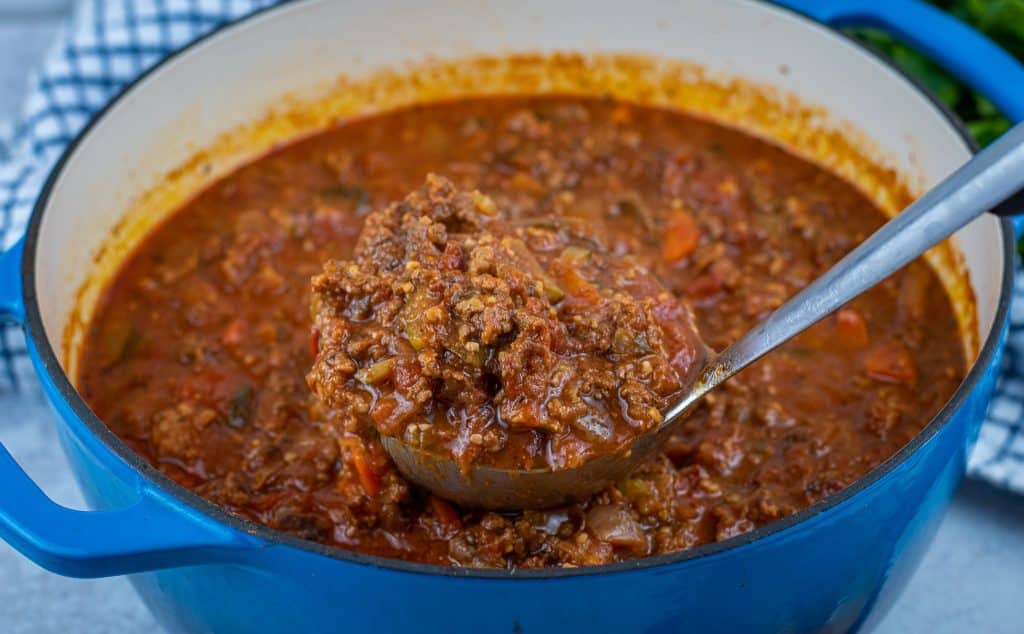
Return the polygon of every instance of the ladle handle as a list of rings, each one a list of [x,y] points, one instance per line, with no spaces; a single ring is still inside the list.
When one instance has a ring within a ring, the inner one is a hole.
[[[711,389],[881,281],[988,210],[1021,213],[1024,209],[1002,204],[1021,200],[1024,187],[1024,122],[1014,127],[943,181],[879,229],[823,275],[807,286],[720,354],[709,360],[690,394],[665,414],[665,424],[669,424]]]

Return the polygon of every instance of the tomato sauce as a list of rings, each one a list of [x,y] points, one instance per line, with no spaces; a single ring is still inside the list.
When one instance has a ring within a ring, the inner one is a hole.
[[[420,188],[429,172],[450,180],[455,188],[484,193],[508,223],[549,222],[575,228],[600,243],[610,262],[633,261],[679,304],[691,307],[702,339],[721,350],[840,258],[885,221],[872,201],[847,182],[766,142],[682,113],[600,99],[550,96],[476,99],[426,104],[350,121],[262,157],[208,187],[144,239],[110,283],[87,332],[77,382],[88,403],[118,436],[173,479],[236,514],[303,538],[351,550],[410,560],[461,566],[500,567],[580,566],[640,558],[729,538],[794,513],[848,486],[912,439],[945,403],[964,376],[966,364],[951,303],[934,273],[921,261],[914,262],[708,395],[659,454],[628,477],[584,502],[556,509],[498,513],[458,508],[409,484],[395,471],[375,436],[311,391],[305,379],[328,340],[311,326],[312,280],[329,260],[351,260],[366,217]]]

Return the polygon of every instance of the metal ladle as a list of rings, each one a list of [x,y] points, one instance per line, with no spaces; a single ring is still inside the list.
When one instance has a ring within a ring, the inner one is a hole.
[[[749,365],[836,310],[987,211],[1002,215],[1024,212],[1024,122],[1008,132],[871,235],[864,242],[720,354],[710,354],[687,392],[665,412],[662,424],[634,440],[629,450],[621,454],[599,456],[575,468],[554,471],[541,469],[521,470],[474,466],[465,474],[452,459],[410,446],[393,437],[382,437],[383,445],[404,477],[444,498],[464,506],[491,509],[546,508],[586,498],[623,477],[649,457],[662,445],[682,418],[709,392]]]

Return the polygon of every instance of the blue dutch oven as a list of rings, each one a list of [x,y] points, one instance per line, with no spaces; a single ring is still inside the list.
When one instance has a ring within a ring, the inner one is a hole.
[[[123,206],[125,181],[144,165],[147,146],[166,144],[166,155],[151,168],[172,168],[187,144],[211,139],[214,132],[242,122],[239,104],[262,103],[300,84],[338,73],[359,52],[376,64],[400,60],[410,45],[436,53],[546,49],[544,20],[558,20],[559,47],[588,50],[611,37],[617,49],[672,56],[768,82],[837,111],[900,158],[904,142],[914,145],[923,186],[936,181],[968,157],[972,148],[959,123],[904,76],[830,27],[877,26],[912,44],[987,96],[1015,121],[1024,117],[1024,71],[1009,55],[961,23],[919,2],[786,0],[782,7],[739,0],[635,1],[625,13],[621,2],[499,3],[436,2],[436,12],[422,12],[400,2],[354,4],[310,1],[272,9],[217,31],[147,73],[94,119],[56,165],[33,212],[26,237],[0,260],[0,311],[26,331],[29,354],[57,417],[62,445],[93,511],[70,510],[50,501],[0,447],[0,535],[28,558],[57,573],[81,578],[126,574],[156,617],[169,628],[193,631],[375,631],[480,632],[841,631],[858,628],[883,614],[915,567],[960,479],[993,389],[1005,339],[1015,246],[1009,222],[986,217],[958,236],[977,301],[979,342],[976,359],[961,387],[916,439],[857,483],[792,517],[717,544],[631,562],[586,568],[530,571],[461,569],[409,563],[352,553],[293,538],[230,515],[162,476],[106,429],[73,388],[60,344],[82,272]],[[202,109],[176,137],[156,129],[191,108]],[[446,27],[468,39],[457,46],[445,38],[405,37]],[[316,60],[283,74],[281,64],[295,59]]]

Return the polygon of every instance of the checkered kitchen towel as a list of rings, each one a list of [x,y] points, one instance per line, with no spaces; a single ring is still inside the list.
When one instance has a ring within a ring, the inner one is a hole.
[[[95,0],[81,2],[32,80],[20,119],[0,125],[0,237],[6,249],[21,235],[35,199],[48,172],[62,151],[87,120],[129,81],[173,51],[222,24],[276,2],[272,0]],[[971,474],[1024,495],[1024,287],[1014,293],[1014,319],[1000,383],[970,463]],[[9,328],[0,330],[0,408],[4,399],[30,398],[39,401],[37,383],[31,372],[20,333]]]

